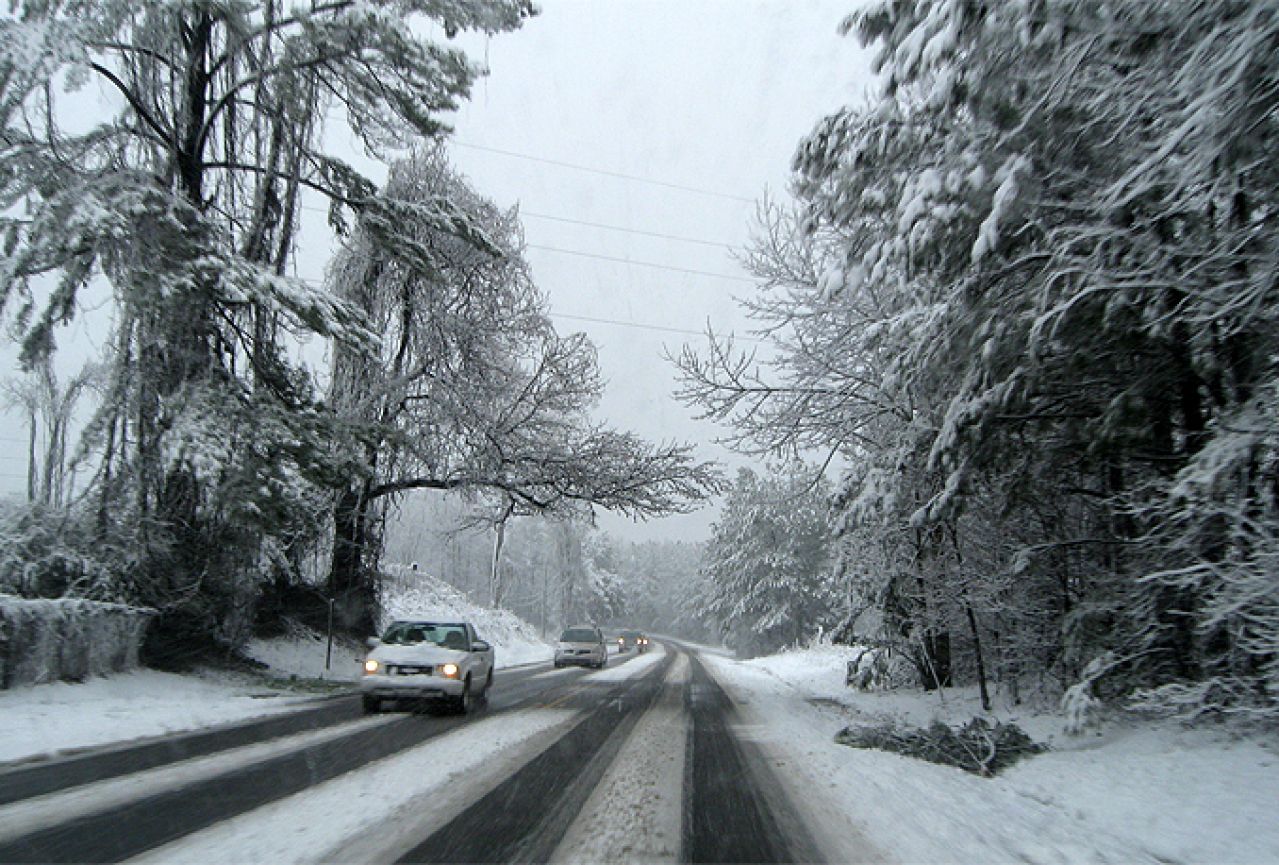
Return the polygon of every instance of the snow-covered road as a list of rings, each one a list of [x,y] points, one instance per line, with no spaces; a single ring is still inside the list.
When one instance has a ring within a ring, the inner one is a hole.
[[[671,643],[640,657],[630,653],[599,672],[531,667],[501,672],[489,706],[469,719],[398,713],[363,719],[355,696],[299,704],[270,718],[169,739],[170,756],[156,755],[157,739],[54,759],[29,760],[0,771],[0,861],[259,862],[263,863],[496,861],[611,862],[743,861],[934,862],[1102,862],[1279,861],[1279,834],[1268,814],[1279,795],[1279,762],[1267,748],[1174,730],[1115,733],[1033,758],[992,780],[886,753],[851,749],[833,742],[833,733],[850,720],[898,714],[920,722],[939,708],[901,695],[860,695],[843,688],[839,653],[818,650],[744,663]],[[96,781],[63,770],[94,766],[100,752],[111,772]],[[146,765],[118,767],[128,754],[148,755]],[[949,696],[951,712],[967,710],[962,693]],[[1039,738],[1048,732],[1042,721],[1022,718]]]

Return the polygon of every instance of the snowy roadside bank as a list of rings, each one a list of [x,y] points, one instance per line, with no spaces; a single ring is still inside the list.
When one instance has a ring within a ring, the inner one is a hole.
[[[475,604],[460,592],[438,578],[397,565],[387,566],[388,575],[383,626],[399,618],[430,618],[471,622],[481,637],[494,646],[496,667],[500,669],[551,661],[553,646],[541,639],[533,627],[508,611],[492,609]],[[335,642],[329,657],[326,636],[299,627],[288,637],[251,640],[244,654],[268,666],[267,674],[285,678],[293,676],[339,682],[358,682],[365,653],[363,646],[349,642]]]
[[[0,763],[58,754],[79,749],[176,733],[294,710],[316,699],[315,695],[274,689],[242,676],[209,672],[181,675],[150,670],[137,670],[77,683],[53,683],[0,691]]]
[[[1273,803],[1279,800],[1279,753],[1253,740],[1236,740],[1212,731],[1184,729],[1172,724],[1114,728],[1077,740],[1054,734],[1062,725],[1055,716],[1019,712],[1015,721],[1039,740],[1051,737],[1054,751],[1023,761],[995,779],[983,779],[956,769],[883,752],[848,748],[832,741],[844,725],[893,717],[923,724],[935,717],[956,724],[972,718],[971,705],[962,696],[942,705],[935,696],[902,693],[860,694],[844,687],[839,647],[825,647],[742,662],[706,656],[707,666],[740,706],[743,724],[737,733],[760,744],[779,767],[778,773],[802,811],[820,825],[812,827],[831,857],[843,861],[875,860],[947,862],[1174,861],[1250,862],[1279,861],[1279,826],[1273,819]],[[875,849],[869,855],[858,834]]]
[[[335,641],[326,669],[327,641],[324,635],[298,628],[288,637],[251,640],[243,654],[265,665],[264,678],[213,670],[181,675],[143,669],[72,683],[55,683],[0,690],[0,764],[200,729],[298,709],[318,697],[268,680],[324,680],[329,688],[352,688],[359,677],[365,650],[351,643]],[[431,614],[475,623],[478,631],[495,646],[498,669],[550,661],[554,648],[539,639],[533,628],[506,611],[494,611],[474,605],[450,587],[425,576],[400,585],[399,593],[387,599],[391,617]]]

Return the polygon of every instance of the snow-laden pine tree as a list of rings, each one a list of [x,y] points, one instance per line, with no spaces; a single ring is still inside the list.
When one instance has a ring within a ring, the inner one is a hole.
[[[749,469],[740,469],[713,530],[700,570],[705,579],[699,614],[715,622],[729,645],[747,656],[797,644],[827,628],[838,612],[832,609],[830,542],[830,489],[817,468],[794,460],[770,469],[762,476]]]
[[[845,26],[875,50],[881,88],[869,104],[826,117],[801,144],[794,161],[798,213],[769,215],[754,255],[767,292],[754,309],[783,352],[767,377],[718,346],[705,358],[685,357],[690,396],[738,423],[755,447],[822,446],[842,453],[852,466],[840,489],[844,538],[897,564],[879,579],[879,609],[905,617],[898,637],[916,645],[968,623],[975,668],[978,646],[992,647],[1006,675],[1037,665],[1064,686],[1098,655],[1111,653],[1102,691],[1152,686],[1149,701],[1180,702],[1189,709],[1275,714],[1279,587],[1273,569],[1279,462],[1273,443],[1279,298],[1274,235],[1279,16],[1268,2],[1178,3],[1029,0],[990,4],[945,0],[882,0],[851,16]],[[933,624],[935,603],[946,609],[944,633]],[[1009,645],[1026,654],[1021,665],[1006,664]],[[910,585],[917,601],[898,603]]]

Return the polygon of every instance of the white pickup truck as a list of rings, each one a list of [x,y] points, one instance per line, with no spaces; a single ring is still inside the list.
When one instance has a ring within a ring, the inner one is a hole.
[[[493,680],[494,652],[489,644],[478,637],[473,626],[466,621],[425,620],[397,620],[388,627],[380,639],[369,639],[370,651],[364,662],[360,688],[365,713],[380,712],[385,701],[440,703],[459,713],[467,713],[477,701],[484,699]]]

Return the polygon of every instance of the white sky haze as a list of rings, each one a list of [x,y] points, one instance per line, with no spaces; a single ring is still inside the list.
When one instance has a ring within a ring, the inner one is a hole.
[[[662,351],[698,343],[708,321],[718,330],[743,332],[749,325],[734,300],[753,291],[752,283],[730,253],[746,244],[756,202],[763,193],[785,194],[790,161],[798,141],[823,115],[858,99],[870,78],[868,56],[852,38],[838,35],[838,24],[857,3],[847,0],[550,0],[521,31],[473,44],[491,71],[456,117],[453,159],[480,190],[502,205],[521,205],[535,279],[548,294],[560,331],[585,331],[599,348],[601,366],[609,385],[600,407],[601,418],[653,440],[697,441],[705,458],[732,458],[711,442],[724,431],[693,420],[689,410],[671,398],[677,380]],[[601,526],[624,537],[696,540],[706,536],[714,508],[639,525],[601,513]]]

